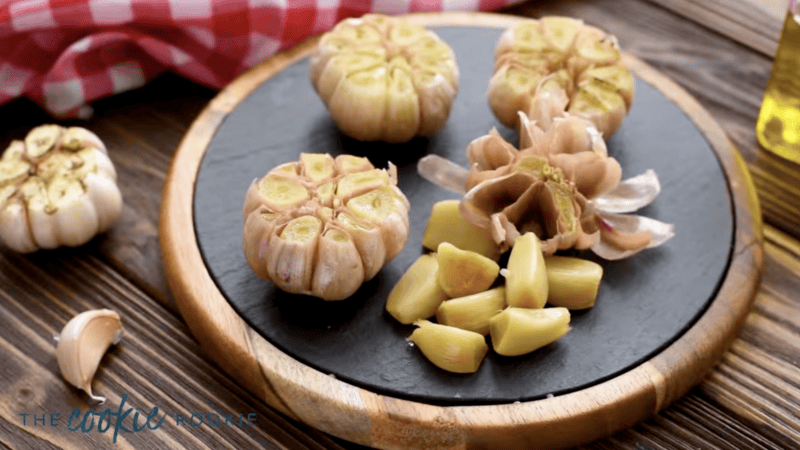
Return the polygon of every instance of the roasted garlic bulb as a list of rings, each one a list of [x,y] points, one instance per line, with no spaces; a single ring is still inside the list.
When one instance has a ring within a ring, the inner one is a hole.
[[[315,89],[326,105],[334,121],[344,134],[363,141],[406,142],[416,136],[432,135],[444,127],[459,87],[459,72],[452,48],[431,31],[406,21],[376,14],[367,14],[360,18],[352,18],[342,21],[322,37],[310,60],[310,77]]]
[[[104,145],[94,133],[79,127],[64,128],[58,125],[43,125],[31,130],[23,141],[13,141],[0,158],[0,241],[14,251],[25,253],[62,246],[78,246],[87,242],[97,234],[108,230],[122,214],[122,196],[116,184],[116,172]]]
[[[382,267],[403,249],[407,241],[409,225],[409,201],[397,187],[396,168],[390,164],[388,169],[376,169],[367,159],[353,156],[302,153],[299,160],[277,166],[260,179],[253,181],[246,194],[243,209],[243,249],[249,265],[258,276],[269,280],[286,292],[310,295],[327,300],[339,300],[349,297],[366,281],[375,276]]]
[[[586,25],[581,20],[554,16],[523,22],[505,31],[501,36],[495,48],[495,66],[488,93],[489,103],[498,120],[509,127],[517,128],[519,110],[546,128],[554,116],[558,117],[565,111],[592,121],[605,138],[611,136],[619,127],[630,109],[634,95],[634,80],[630,71],[621,61],[621,54],[616,39],[597,28]]]

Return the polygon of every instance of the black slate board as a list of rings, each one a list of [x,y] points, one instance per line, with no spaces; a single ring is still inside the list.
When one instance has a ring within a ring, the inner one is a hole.
[[[413,327],[399,325],[384,312],[385,297],[408,266],[422,253],[421,238],[433,202],[457,196],[430,184],[417,176],[415,164],[419,157],[433,152],[466,166],[466,144],[495,127],[511,142],[516,144],[517,134],[496,122],[484,97],[491,72],[493,47],[501,31],[476,28],[434,28],[454,48],[461,71],[461,89],[446,128],[436,136],[400,145],[364,144],[340,135],[308,81],[306,59],[294,64],[261,85],[225,119],[208,148],[197,179],[194,208],[195,226],[202,255],[221,292],[248,324],[285,353],[310,366],[359,387],[393,397],[440,405],[490,404],[532,400],[550,395],[578,390],[613,377],[646,360],[677,338],[703,313],[727,269],[735,230],[731,196],[718,160],[696,126],[663,95],[637,78],[637,94],[631,114],[608,144],[610,154],[621,162],[624,179],[654,168],[663,186],[659,198],[638,213],[676,225],[676,236],[665,245],[623,261],[601,262],[606,270],[595,308],[573,314],[571,332],[558,342],[521,358],[503,358],[490,353],[477,374],[453,375],[435,367],[405,341]],[[412,203],[410,240],[405,250],[351,298],[340,302],[325,302],[312,298],[285,294],[250,272],[241,249],[241,207],[248,184],[278,164],[297,159],[300,152],[346,153],[369,156],[376,165],[384,166],[388,158],[399,167],[399,186]]]

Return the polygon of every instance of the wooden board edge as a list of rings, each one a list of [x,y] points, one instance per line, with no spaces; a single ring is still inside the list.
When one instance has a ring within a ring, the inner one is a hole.
[[[720,158],[732,185],[737,223],[734,258],[730,270],[707,314],[681,338],[650,361],[618,377],[582,391],[542,400],[508,405],[440,407],[386,397],[352,386],[308,367],[287,356],[247,326],[218,291],[202,261],[193,228],[192,205],[194,185],[205,150],[225,117],[262,81],[308,52],[316,40],[312,39],[265,62],[232,83],[199,116],[179,146],[165,184],[160,229],[162,253],[169,286],[188,325],[208,354],[246,388],[280,411],[324,431],[360,444],[383,448],[419,447],[449,449],[502,445],[544,448],[578,444],[611,434],[657,412],[697,383],[724,351],[741,324],[757,289],[763,259],[757,203],[753,188],[724,132],[686,92],[674,85],[667,94],[700,126]],[[527,18],[485,13],[438,13],[406,16],[426,26],[477,26],[504,28]],[[647,81],[670,81],[634,58],[630,59],[635,70],[642,70]],[[686,350],[696,352],[697,364],[686,363]]]

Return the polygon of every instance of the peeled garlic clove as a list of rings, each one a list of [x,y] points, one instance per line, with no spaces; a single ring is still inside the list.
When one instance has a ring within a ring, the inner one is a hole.
[[[546,256],[545,261],[548,283],[548,305],[559,307],[565,307],[571,310],[586,309],[594,306],[598,293],[603,272],[603,267],[592,261],[580,258],[561,256]]]
[[[532,308],[543,308],[547,300],[548,294],[547,272],[539,238],[533,233],[529,232],[517,238],[511,251],[505,273],[506,283],[506,301],[509,306]]]
[[[486,291],[462,297],[446,300],[437,308],[436,317],[438,323],[476,332],[485,336],[489,333],[489,322],[492,317],[502,311],[505,306],[505,288],[502,286]]]
[[[496,261],[500,255],[500,250],[492,238],[491,233],[488,229],[477,226],[463,216],[459,209],[460,200],[444,200],[434,204],[422,239],[423,246],[431,250],[436,250],[441,243],[447,242],[463,250],[474,252]]]
[[[450,243],[444,242],[438,246],[436,253],[439,267],[437,278],[439,284],[450,298],[466,296],[487,290],[493,283],[499,274],[500,267],[495,261],[477,253],[459,249]]]
[[[103,356],[110,346],[118,343],[122,336],[123,331],[120,318],[116,312],[106,309],[86,311],[72,318],[66,325],[59,336],[56,351],[57,362],[63,377],[71,384],[85,391],[94,401],[103,402],[106,398],[93,395],[91,387],[91,382]]]
[[[490,333],[493,349],[499,354],[505,356],[517,356],[529,353],[556,341],[562,337],[569,331],[570,313],[566,308],[560,307],[536,309],[509,307],[490,319]]]
[[[420,320],[415,323],[418,327],[407,339],[416,345],[427,359],[441,369],[455,373],[473,373],[477,371],[488,350],[488,346],[483,335],[470,331],[430,322],[426,320]]]
[[[410,324],[420,319],[427,319],[435,314],[439,306],[447,297],[446,293],[442,290],[437,281],[436,274],[438,267],[438,262],[436,256],[432,254],[426,254],[420,256],[406,271],[393,288],[388,297],[386,307],[387,312],[402,324]]]

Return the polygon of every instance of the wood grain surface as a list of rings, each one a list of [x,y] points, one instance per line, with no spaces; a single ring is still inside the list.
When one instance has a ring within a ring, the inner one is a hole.
[[[252,446],[280,449],[361,449],[298,424],[246,392],[206,356],[179,315],[164,279],[157,234],[161,189],[174,151],[191,122],[216,93],[168,74],[144,88],[95,103],[96,116],[84,124],[105,140],[118,170],[126,204],[121,222],[115,229],[79,250],[62,250],[27,256],[0,254],[0,361],[0,448],[116,448],[105,434],[68,432],[65,421],[73,407],[89,408],[82,396],[59,378],[53,354],[52,337],[76,311],[107,306],[124,312],[125,339],[104,358],[95,386],[114,406],[124,392],[138,411],[156,406],[173,413],[256,413],[256,427],[181,427],[168,423],[158,430],[125,436],[125,448],[241,448]],[[701,20],[679,2],[650,2],[635,0],[589,0],[581,1],[530,1],[507,12],[532,17],[548,14],[574,15],[617,34],[625,50],[647,62],[689,91],[716,120],[740,150],[757,186],[765,221],[764,276],[753,307],[732,346],[702,383],[651,419],[581,448],[592,449],[764,449],[795,448],[800,438],[800,367],[800,242],[800,168],[758,150],[753,128],[772,60],[768,52],[754,50],[760,44],[746,41],[743,21],[715,15]],[[0,106],[0,145],[4,146],[34,126],[53,120],[25,99]],[[61,427],[25,426],[19,414],[61,413]],[[746,17],[755,9],[740,6],[757,0],[731,0]]]

